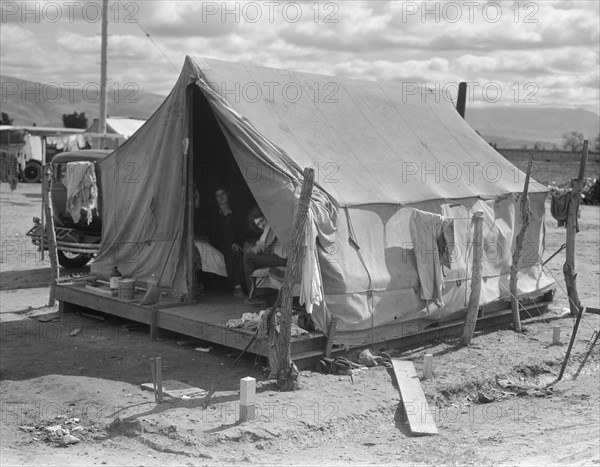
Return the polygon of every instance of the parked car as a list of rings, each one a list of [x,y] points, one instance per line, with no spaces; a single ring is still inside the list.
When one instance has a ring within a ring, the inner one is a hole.
[[[57,244],[58,263],[65,268],[76,268],[81,267],[88,263],[97,252],[100,246],[102,229],[101,212],[102,202],[99,167],[95,165],[96,176],[98,189],[98,208],[94,209],[91,223],[87,223],[87,216],[83,211],[79,222],[75,223],[72,217],[67,210],[67,189],[63,181],[67,174],[67,167],[70,162],[89,161],[95,164],[106,157],[113,150],[82,150],[57,154],[52,160],[56,171],[56,177],[52,185],[51,198]],[[27,232],[27,236],[31,237],[33,244],[48,250],[47,225],[42,225],[42,220],[37,217],[33,218],[34,226]]]

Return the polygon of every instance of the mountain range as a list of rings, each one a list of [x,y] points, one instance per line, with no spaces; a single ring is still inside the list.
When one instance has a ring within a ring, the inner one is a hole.
[[[562,134],[574,131],[580,132],[593,143],[598,136],[600,125],[600,116],[587,110],[581,109],[535,107],[525,107],[521,105],[508,107],[466,107],[466,120],[487,141],[506,148],[519,148],[537,143],[544,147],[550,148],[555,145],[561,146]],[[91,85],[87,89],[75,88],[63,88],[56,85],[38,83],[8,76],[0,76],[0,109],[14,119],[13,125],[30,125],[62,127],[62,115],[76,112],[85,112],[90,124],[98,115],[99,108],[98,97],[98,86]],[[146,92],[135,88],[108,91],[108,115],[145,119],[149,118],[164,100],[165,96]]]

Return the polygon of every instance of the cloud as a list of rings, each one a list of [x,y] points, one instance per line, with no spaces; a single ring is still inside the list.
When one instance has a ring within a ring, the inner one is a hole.
[[[480,2],[469,11],[469,2],[376,1],[302,2],[214,2],[164,1],[111,1],[109,32],[109,72],[111,79],[120,82],[134,81],[144,90],[167,94],[175,81],[186,55],[204,56],[276,67],[371,80],[406,81],[443,85],[464,80],[485,84],[494,82],[502,87],[504,97],[512,95],[514,83],[522,96],[528,83],[538,86],[540,105],[582,106],[595,111],[599,97],[598,82],[599,2],[516,1]],[[22,11],[12,12],[11,5],[42,8],[50,3],[66,6],[65,2],[0,2],[5,17],[0,29],[2,73],[35,80],[97,79],[99,73],[100,23],[92,17],[99,0],[78,1],[72,17],[64,14],[58,22],[43,20],[23,20]],[[462,9],[458,18],[456,4]]]

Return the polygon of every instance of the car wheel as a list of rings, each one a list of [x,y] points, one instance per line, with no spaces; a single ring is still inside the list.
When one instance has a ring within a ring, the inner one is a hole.
[[[42,175],[42,168],[41,164],[37,161],[28,161],[23,171],[23,177],[25,182],[30,183],[36,183],[41,181]]]
[[[66,269],[70,269],[79,268],[87,264],[91,260],[91,255],[70,252],[59,250],[57,252],[58,260],[59,264]]]

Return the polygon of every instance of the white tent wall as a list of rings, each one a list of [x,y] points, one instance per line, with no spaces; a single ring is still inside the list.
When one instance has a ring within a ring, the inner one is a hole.
[[[434,200],[406,207],[387,205],[371,205],[348,209],[352,227],[364,264],[360,261],[357,251],[350,243],[345,213],[341,215],[335,244],[321,255],[321,267],[328,311],[339,318],[336,342],[352,345],[363,344],[368,333],[355,333],[418,319],[434,323],[454,318],[467,306],[471,288],[473,214],[477,211],[484,212],[484,243],[483,276],[480,305],[485,305],[495,301],[510,299],[509,286],[510,268],[516,235],[520,228],[520,205],[514,193],[496,200],[483,200],[476,198],[457,200]],[[455,249],[450,270],[446,270],[443,293],[444,306],[439,308],[434,304],[429,304],[419,298],[419,282],[414,251],[408,227],[412,208],[444,215],[455,219]],[[553,287],[554,281],[542,272],[541,264],[544,245],[545,192],[530,195],[530,208],[533,218],[526,235],[519,268],[518,295],[523,296],[543,293]]]
[[[518,194],[523,189],[524,174],[498,154],[467,125],[449,103],[424,101],[422,96],[403,96],[400,84],[367,83],[205,59],[195,60],[188,57],[175,87],[160,108],[124,146],[100,163],[103,195],[103,245],[91,272],[106,277],[115,264],[123,273],[143,281],[165,269],[160,283],[178,295],[186,294],[192,257],[187,239],[191,231],[187,216],[190,121],[188,85],[198,86],[216,118],[247,185],[283,244],[289,244],[304,166],[319,171],[312,203],[318,213],[319,236],[328,249],[319,249],[326,303],[315,311],[315,319],[324,330],[332,313],[340,318],[338,340],[352,343],[354,333],[420,318],[439,322],[465,308],[470,293],[472,214],[481,209],[484,213],[485,261],[481,305],[507,297],[512,248],[520,225]],[[427,307],[418,296],[418,275],[408,227],[412,208],[456,218],[455,230],[459,253],[447,274],[443,308]],[[519,294],[545,292],[553,284],[542,272],[544,202],[548,189],[532,179],[530,195],[534,219],[528,231],[520,267]],[[336,102],[316,102],[308,92],[296,101],[281,99],[241,99],[224,91],[264,82],[277,82],[281,88],[291,83],[306,91],[316,83],[323,89],[329,82],[336,85]],[[452,178],[447,169],[468,168],[471,172]],[[357,250],[349,240],[351,229]]]

